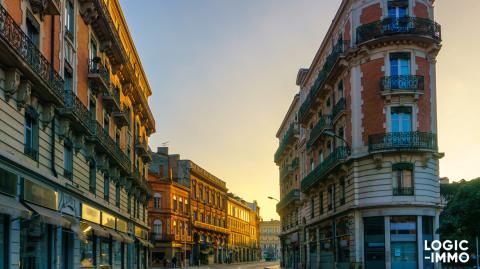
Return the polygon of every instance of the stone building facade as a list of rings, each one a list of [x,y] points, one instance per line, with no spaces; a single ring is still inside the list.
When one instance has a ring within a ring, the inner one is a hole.
[[[76,0],[0,0],[0,138],[0,249],[0,268],[146,268],[148,257],[147,199],[151,192],[145,178],[151,158],[147,146],[148,137],[155,131],[155,122],[147,102],[151,90],[136,51],[120,6],[117,0],[80,1]]]
[[[280,168],[281,200],[277,206],[282,222],[281,242],[284,267],[296,268],[432,268],[433,264],[425,260],[422,243],[439,237],[433,232],[438,228],[441,205],[439,190],[439,159],[443,156],[438,150],[437,139],[435,59],[441,47],[441,28],[434,20],[433,0],[343,0],[324,39],[309,68],[299,70],[297,77],[300,104],[297,110],[290,109],[277,135],[281,140],[275,159]],[[292,179],[282,171],[298,156],[299,160],[297,171],[299,183],[290,185]],[[289,121],[293,128],[286,126]]]
[[[260,229],[260,247],[262,251],[262,260],[269,261],[276,261],[280,259],[281,255],[280,251],[281,249],[279,236],[281,231],[281,225],[279,220],[275,220],[271,219],[270,221],[260,221],[259,225]]]

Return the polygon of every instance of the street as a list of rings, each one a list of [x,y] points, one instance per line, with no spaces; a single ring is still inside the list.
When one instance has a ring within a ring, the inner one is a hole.
[[[192,269],[209,269],[220,268],[241,269],[279,269],[280,267],[279,262],[258,262],[254,263],[234,264],[217,264],[205,266],[199,266],[187,267],[185,268]],[[152,269],[162,269],[164,268],[155,267],[153,268],[149,268]]]

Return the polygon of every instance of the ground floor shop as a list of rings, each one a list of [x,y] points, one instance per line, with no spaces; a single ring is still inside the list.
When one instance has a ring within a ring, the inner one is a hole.
[[[192,248],[191,243],[183,244],[161,243],[163,244],[156,244],[151,250],[151,266],[154,267],[169,266],[174,264],[178,266],[183,265],[192,265]]]
[[[68,269],[86,268],[135,269],[146,269],[150,244],[147,237],[148,232],[146,228],[138,226],[122,216],[86,200],[75,194],[62,189],[47,181],[14,172],[16,171],[0,164],[0,268],[21,269],[47,269],[51,268]]]
[[[355,268],[378,269],[430,269],[435,267],[423,257],[431,255],[423,247],[424,240],[431,241],[439,237],[434,231],[438,229],[440,209],[433,207],[399,207],[397,208],[381,208],[352,211],[305,224],[300,230],[298,236],[300,244],[296,244],[296,235],[285,236],[281,237],[282,247],[282,265],[288,268],[331,269],[344,269]]]

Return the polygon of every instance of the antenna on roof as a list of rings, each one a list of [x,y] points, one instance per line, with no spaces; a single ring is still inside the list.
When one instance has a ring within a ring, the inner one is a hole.
[[[165,141],[167,142],[163,142],[161,145],[164,147],[167,147],[169,143],[169,141]]]

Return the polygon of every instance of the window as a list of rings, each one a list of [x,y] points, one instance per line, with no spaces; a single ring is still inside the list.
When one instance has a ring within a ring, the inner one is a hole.
[[[395,0],[391,1],[388,1],[388,16],[391,18],[399,18],[407,16],[408,12],[408,0]]]
[[[184,212],[188,212],[188,199],[185,199],[185,203]]]
[[[197,221],[197,211],[192,212],[194,213],[194,220]]]
[[[208,215],[206,215],[206,223],[209,224],[210,224],[210,216]]]
[[[195,200],[197,198],[196,193],[196,184],[192,184],[192,195]]]
[[[173,224],[173,232],[176,236],[178,234],[177,223],[174,219]]]
[[[335,185],[333,184],[328,187],[328,210],[334,210],[335,198]]]
[[[204,215],[203,213],[200,213],[200,220],[201,222],[205,222]]]
[[[412,132],[412,107],[406,106],[398,106],[396,107],[391,107],[391,122],[390,126],[391,132]],[[392,141],[392,143],[407,143],[411,142],[408,137],[401,137],[396,141]]]
[[[311,215],[310,217],[313,219],[315,217],[314,210],[315,212],[314,208],[315,210],[315,204],[314,197],[312,197],[310,203],[310,214],[311,212],[310,216]]]
[[[70,71],[66,69],[65,68],[64,77],[64,88],[65,92],[70,93],[73,91],[73,77]]]
[[[111,258],[112,254],[111,249],[111,243],[110,239],[104,238],[103,237],[100,241],[100,256],[99,263],[100,267],[108,266],[112,264],[112,260]]]
[[[66,35],[72,40],[73,40],[75,31],[74,28],[74,22],[75,18],[74,13],[74,7],[73,2],[69,0],[70,1],[66,1],[65,8],[65,25]]]
[[[130,161],[131,157],[131,138],[132,136],[130,130],[127,130],[126,139],[126,152],[127,156],[129,159]]]
[[[121,192],[121,188],[120,184],[117,183],[115,187],[115,206],[119,208],[120,208],[120,200]]]
[[[207,204],[210,203],[210,199],[209,190],[207,190],[206,193],[206,202]]]
[[[24,148],[24,153],[28,156],[34,160],[38,161],[38,147],[39,137],[38,118],[38,114],[32,107],[27,107],[25,114],[24,138],[25,145]]]
[[[157,235],[159,238],[162,234],[162,221],[157,219],[157,220],[154,221],[153,226],[153,231],[156,237]]]
[[[64,177],[71,180],[73,179],[73,145],[71,141],[67,140],[65,140],[64,145]]]
[[[120,148],[120,142],[121,132],[119,128],[115,128],[115,144],[117,148]]]
[[[339,137],[344,138],[342,139],[338,139],[340,140],[340,144],[341,146],[345,146],[345,133],[343,125],[342,127],[339,127],[338,132],[337,131]]]
[[[416,228],[416,224],[417,216],[396,216],[394,217],[390,217],[390,229],[391,251],[392,268],[417,268],[417,244],[416,240],[417,236]]]
[[[176,211],[177,211],[177,200],[176,196],[173,196],[173,201],[172,202],[173,206],[173,210]]]
[[[128,194],[127,201],[127,211],[130,215],[131,211],[131,201],[132,199],[131,194]]]
[[[399,52],[395,53],[391,53],[390,56],[390,76],[403,76],[410,75],[410,53],[406,52]]]
[[[344,96],[344,87],[343,80],[341,80],[338,84],[337,89],[338,95],[338,99],[343,98]]]
[[[218,193],[217,196],[217,206],[220,207],[220,197]]]
[[[161,208],[161,194],[159,193],[155,193],[154,196],[154,208],[158,209]]]
[[[105,110],[104,112],[104,125],[103,129],[105,133],[105,134],[109,135],[110,125],[110,121],[108,113]]]
[[[393,174],[393,196],[409,196],[414,195],[413,176],[413,164],[409,163],[397,163],[392,166]]]
[[[202,202],[203,200],[203,189],[200,185],[199,189],[199,193],[200,197],[199,197]]]
[[[179,211],[182,212],[184,211],[183,200],[180,196],[179,201]]]
[[[53,256],[52,250],[53,244],[53,232],[51,226],[42,222],[38,219],[33,221],[20,221],[20,262],[23,268],[49,268],[49,263]]]
[[[26,25],[27,35],[32,43],[37,47],[39,47],[40,41],[40,26],[39,24],[34,17],[28,10],[27,12]]]
[[[319,204],[320,208],[320,215],[323,215],[323,206],[324,208],[323,199],[323,191],[320,191],[319,199],[320,201],[320,206]]]
[[[322,163],[324,160],[324,156],[323,151],[321,148],[319,151],[318,160],[319,158],[319,163]]]
[[[372,217],[368,218],[363,218],[364,230],[365,268],[372,268],[385,269],[385,222],[384,217]]]
[[[313,171],[315,167],[314,160],[313,158],[310,158],[310,171]]]
[[[94,194],[95,194],[96,190],[96,166],[95,161],[90,161],[89,168],[89,191]]]
[[[108,174],[105,174],[104,177],[104,200],[108,202],[109,201],[110,189],[110,179]]]

